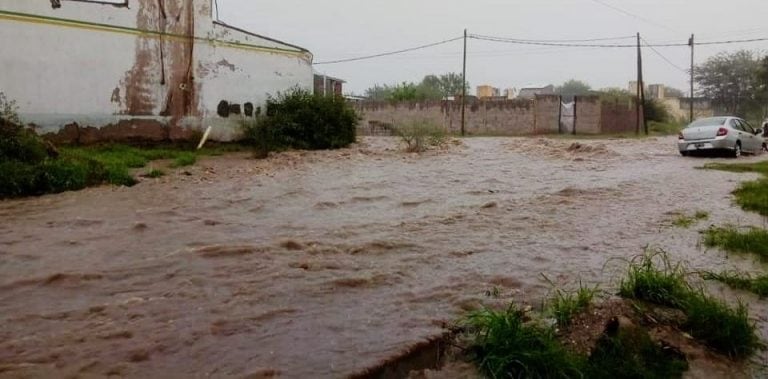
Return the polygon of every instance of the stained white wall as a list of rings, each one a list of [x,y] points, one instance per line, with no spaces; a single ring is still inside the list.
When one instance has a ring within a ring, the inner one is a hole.
[[[0,6],[0,90],[9,98],[17,101],[23,121],[40,126],[43,132],[54,131],[72,122],[85,126],[101,127],[126,119],[151,119],[171,123],[171,117],[161,116],[169,100],[170,83],[161,84],[162,69],[159,56],[162,49],[166,61],[173,61],[167,55],[173,52],[157,38],[130,32],[105,31],[91,26],[74,24],[53,20],[21,20],[18,14],[22,14],[140,29],[148,27],[139,25],[138,16],[144,14],[143,24],[156,25],[160,19],[154,19],[156,0],[129,0],[129,8],[78,2],[61,1],[62,7],[54,10],[48,0],[1,0]],[[233,138],[238,130],[237,117],[220,118],[216,111],[220,100],[241,104],[249,102],[263,109],[267,96],[297,86],[308,89],[312,88],[311,54],[298,48],[213,23],[210,13],[210,0],[169,0],[165,3],[179,2],[178,7],[193,5],[195,9],[195,38],[192,63],[195,87],[195,109],[181,121],[184,126],[198,128],[210,125],[215,127],[214,137],[225,140]],[[137,48],[141,44],[150,55],[146,65],[140,70],[143,95],[151,105],[149,112],[133,113],[126,108],[126,78],[136,72]]]

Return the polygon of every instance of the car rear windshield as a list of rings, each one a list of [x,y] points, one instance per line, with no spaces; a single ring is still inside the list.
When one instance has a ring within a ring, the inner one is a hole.
[[[698,120],[689,125],[688,127],[696,127],[715,126],[719,126],[724,125],[728,118],[724,117],[717,117],[715,118],[709,118]]]

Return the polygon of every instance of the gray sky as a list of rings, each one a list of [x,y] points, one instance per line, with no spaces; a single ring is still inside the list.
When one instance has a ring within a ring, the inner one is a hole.
[[[631,36],[639,31],[648,42],[665,42],[685,43],[692,32],[699,41],[768,37],[768,0],[473,0],[218,0],[221,20],[246,29],[304,47],[312,51],[317,62],[374,54],[416,46],[460,36],[465,27],[474,34],[526,39],[544,39],[555,40]],[[606,49],[523,46],[469,40],[468,79],[473,88],[480,84],[490,84],[500,88],[519,87],[531,84],[558,84],[571,78],[587,81],[595,88],[624,87],[636,76],[636,49]],[[462,42],[458,41],[451,44],[392,57],[342,64],[316,66],[317,71],[348,80],[345,92],[361,93],[371,85],[420,80],[424,75],[461,71]],[[688,86],[687,74],[667,63],[649,49],[644,49],[646,83],[663,83],[683,90]],[[768,42],[697,47],[697,63],[719,52],[739,49],[768,50]],[[687,46],[657,49],[681,69],[689,67],[690,53]],[[617,7],[636,16],[630,16],[598,2]],[[633,43],[632,39],[607,43]]]

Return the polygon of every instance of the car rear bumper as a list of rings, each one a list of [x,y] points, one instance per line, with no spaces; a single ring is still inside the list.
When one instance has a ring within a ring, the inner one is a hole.
[[[678,140],[678,147],[681,152],[688,152],[706,150],[718,150],[725,149],[732,150],[735,148],[735,144],[725,138],[715,138],[717,139],[689,141],[685,140]]]

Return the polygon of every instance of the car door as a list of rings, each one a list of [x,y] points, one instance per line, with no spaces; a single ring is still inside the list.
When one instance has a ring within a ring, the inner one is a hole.
[[[749,147],[747,148],[749,152],[753,153],[757,153],[761,150],[762,145],[760,137],[756,135],[756,131],[747,121],[742,119],[743,120],[739,120],[745,133],[746,133],[745,139],[748,143]]]
[[[745,130],[743,125],[739,119],[731,119],[730,124],[731,128],[736,131],[736,136],[737,140],[741,142],[742,151],[747,152],[751,152],[751,145],[749,141],[749,137]]]

